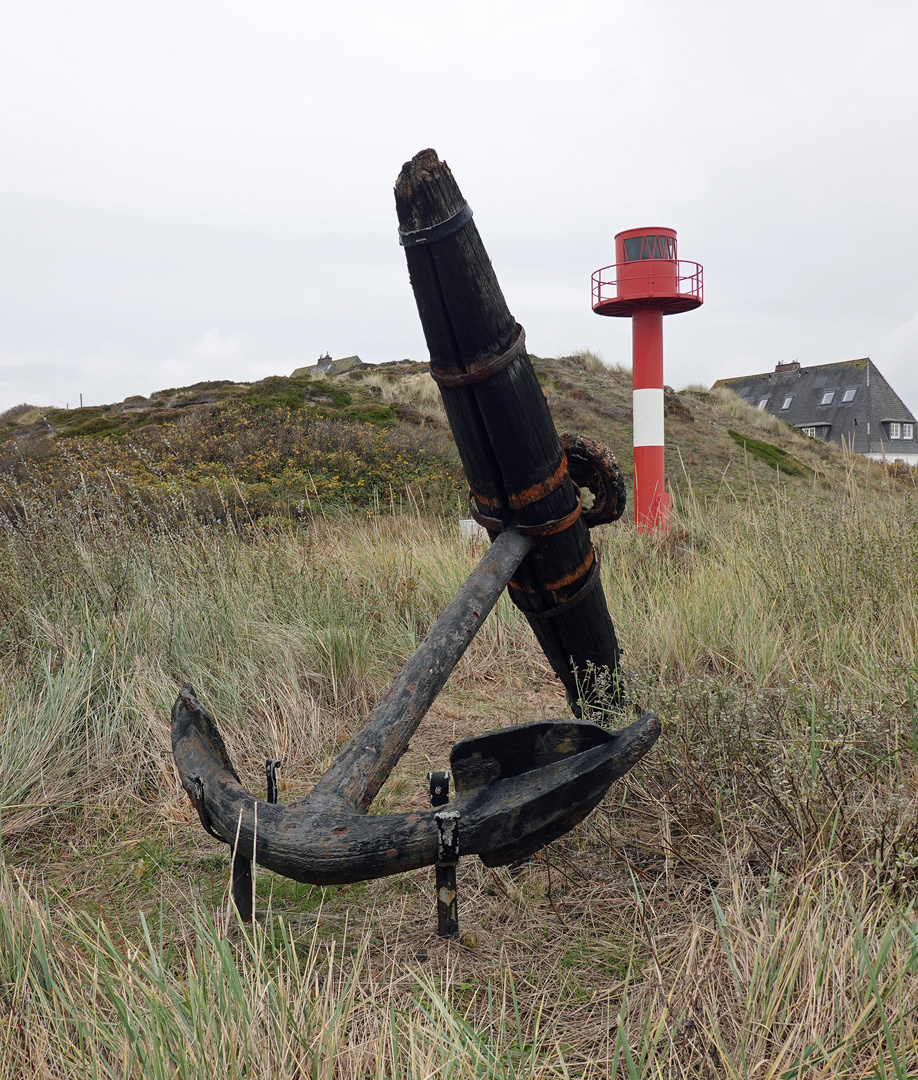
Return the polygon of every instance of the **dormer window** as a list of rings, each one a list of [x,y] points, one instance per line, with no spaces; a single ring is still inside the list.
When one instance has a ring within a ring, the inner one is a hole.
[[[889,429],[889,436],[890,440],[897,440],[901,438],[901,424],[897,422],[890,422]]]
[[[845,389],[841,401],[844,403],[850,403],[855,399],[858,387],[850,387]]]
[[[914,425],[910,423],[904,423],[902,437],[906,440],[914,440]]]
[[[781,411],[787,410],[790,406],[793,400],[793,395],[789,395],[784,398],[781,407]]]
[[[819,405],[829,405],[833,403],[835,396],[836,390],[827,390],[823,392],[820,401]]]

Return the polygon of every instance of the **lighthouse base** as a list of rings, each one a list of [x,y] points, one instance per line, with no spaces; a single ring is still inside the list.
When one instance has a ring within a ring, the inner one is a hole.
[[[643,532],[655,532],[668,533],[670,528],[670,520],[671,498],[668,493],[663,493],[657,498],[653,500],[650,508],[646,514],[637,518],[638,531]]]
[[[669,530],[669,522],[671,502],[670,496],[664,489],[664,446],[634,446],[634,495],[635,521],[640,532],[658,531],[665,532]]]

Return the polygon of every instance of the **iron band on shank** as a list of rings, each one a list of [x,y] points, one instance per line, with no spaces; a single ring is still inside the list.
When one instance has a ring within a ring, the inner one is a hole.
[[[453,388],[481,382],[497,374],[504,369],[514,360],[525,352],[525,331],[521,325],[516,324],[515,336],[506,350],[502,353],[484,360],[470,371],[463,373],[446,373],[438,370],[431,364],[430,373],[434,381],[441,387]]]
[[[473,217],[472,210],[467,201],[462,208],[453,216],[438,224],[417,230],[408,232],[399,231],[399,242],[402,247],[410,247],[422,245],[443,239],[455,233]]]
[[[596,587],[600,582],[600,566],[601,556],[597,550],[595,559],[588,578],[580,590],[559,605],[542,612],[523,611],[527,618],[539,620],[554,618],[567,612],[582,602]]]
[[[519,534],[539,537],[555,535],[571,527],[579,517],[582,511],[582,492],[578,498],[577,506],[566,516],[537,524],[527,525],[516,524],[512,526]],[[469,509],[472,518],[480,525],[487,530],[498,533],[507,527],[501,519],[490,517],[479,512],[472,501],[470,492]]]

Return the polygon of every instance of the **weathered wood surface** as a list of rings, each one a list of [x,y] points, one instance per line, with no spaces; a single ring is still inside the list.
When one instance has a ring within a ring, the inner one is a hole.
[[[208,827],[228,844],[238,843],[238,856],[297,880],[326,886],[379,877],[435,864],[438,852],[437,810],[380,816],[365,814],[344,796],[315,790],[303,799],[283,806],[258,800],[239,782],[212,718],[199,703],[190,684],[182,688],[171,714],[176,765],[191,796],[198,780],[203,791]],[[523,856],[570,828],[577,808],[592,809],[615,779],[625,774],[647,751],[659,735],[660,722],[650,713],[627,728],[614,733],[582,721],[565,721],[554,753],[530,754],[530,764],[541,761],[528,771],[517,773],[507,760],[544,737],[545,722],[535,724],[536,735],[527,735],[528,724],[502,731],[503,745],[472,746],[466,751],[462,742],[454,750],[454,769],[465,759],[465,781],[448,809],[460,812],[459,855],[478,854],[491,866]],[[467,759],[476,757],[504,763],[489,766],[495,777],[487,783],[476,783]],[[567,753],[557,753],[566,740]]]
[[[460,589],[412,657],[405,664],[382,699],[371,712],[365,724],[353,737],[321,779],[315,790],[317,795],[340,796],[362,811],[367,809],[407,747],[410,739],[432,703],[506,586],[510,577],[533,546],[531,538],[508,532],[487,551],[476,569]]]
[[[380,816],[365,813],[441,687],[534,541],[511,531],[500,534],[362,727],[307,797],[283,806],[259,800],[241,785],[216,725],[189,685],[183,687],[172,710],[173,756],[180,777],[208,830],[237,849],[236,861],[251,860],[294,879],[325,885],[368,879],[433,864],[437,856],[436,811]],[[452,808],[461,812],[461,853],[480,853],[491,865],[519,857],[567,830],[598,801],[611,783],[645,754],[659,734],[660,722],[650,714],[616,734],[592,725],[566,721],[553,734],[549,723],[536,724],[531,735],[516,736],[515,728],[460,743],[454,750],[454,766],[461,776]],[[486,771],[493,782],[482,783]]]
[[[363,725],[308,796],[285,806],[256,799],[240,782],[215,723],[186,683],[171,710],[174,765],[208,832],[237,848],[233,875],[243,916],[250,859],[287,877],[322,885],[359,881],[433,864],[437,858],[436,810],[381,816],[366,813],[445,681],[507,584],[572,699],[599,695],[594,672],[608,671],[605,700],[618,702],[618,647],[596,570],[595,555],[546,402],[524,350],[515,350],[497,374],[474,384],[461,380],[519,338],[473,223],[426,247],[408,248],[409,264],[434,368],[445,378],[444,402],[480,512],[496,520],[491,547]],[[612,782],[644,756],[660,733],[660,720],[650,713],[615,733],[583,721],[548,721],[508,728],[461,742],[451,756],[458,794],[449,810],[459,812],[459,854],[478,854],[490,866],[520,858],[570,829],[596,805]],[[437,225],[465,205],[451,175],[430,150],[404,168],[395,192],[403,231]],[[607,511],[624,498],[617,478],[606,477]]]
[[[567,518],[578,507],[578,490],[568,475],[565,458],[543,393],[525,350],[507,366],[483,381],[460,385],[440,385],[444,405],[479,513],[509,525],[534,526]],[[580,594],[594,570],[596,556],[583,518],[559,533],[537,537],[537,546],[510,581],[509,594],[526,616],[549,661],[565,687],[577,713],[576,700],[601,697],[604,703],[620,704],[619,648],[601,584],[568,610],[548,615]],[[517,325],[508,308],[473,219],[449,236],[404,249],[433,370],[448,377],[473,372],[506,350],[517,334]],[[449,220],[464,208],[466,202],[447,165],[431,150],[424,150],[403,166],[394,191],[400,231],[404,236]]]

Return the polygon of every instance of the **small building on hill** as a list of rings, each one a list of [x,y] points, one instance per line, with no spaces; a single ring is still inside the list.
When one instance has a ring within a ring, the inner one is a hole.
[[[778,364],[773,372],[719,380],[713,385],[729,388],[749,403],[789,423],[804,434],[845,447],[872,460],[901,461],[918,466],[918,422],[868,357],[844,362],[802,368],[798,361]]]
[[[336,375],[342,374],[355,369],[368,366],[363,363],[359,356],[355,355],[334,360],[330,355],[326,354],[318,359],[315,364],[295,369],[291,377],[298,377],[315,372]]]

